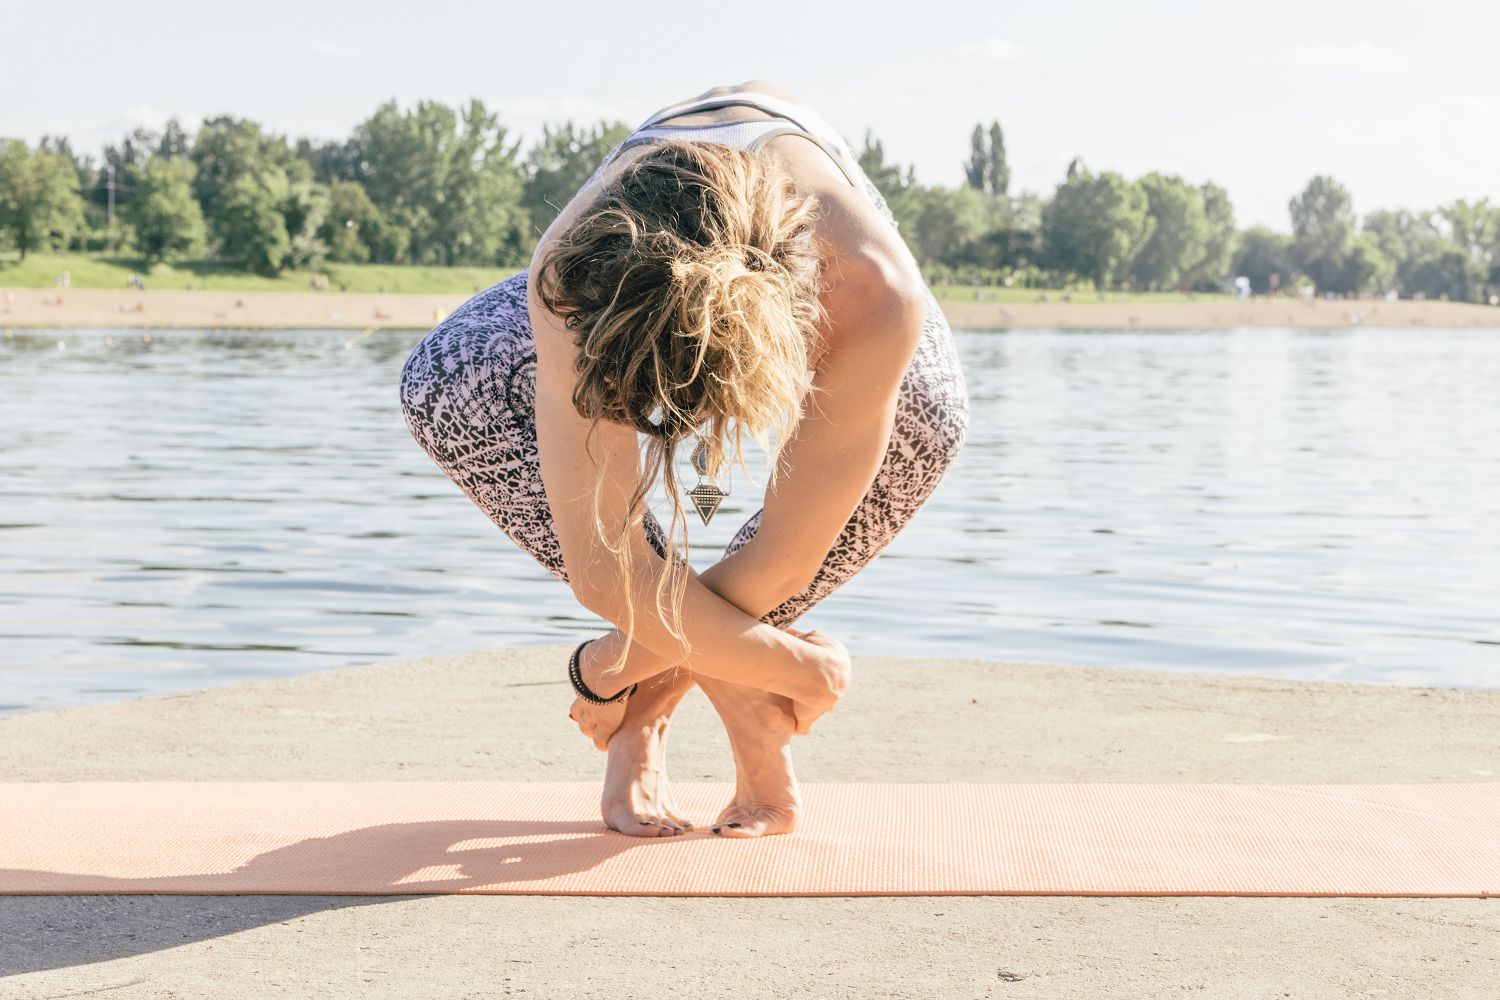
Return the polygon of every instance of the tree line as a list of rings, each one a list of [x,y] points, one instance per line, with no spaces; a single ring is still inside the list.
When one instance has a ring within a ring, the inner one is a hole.
[[[35,146],[0,138],[0,249],[112,252],[155,262],[208,258],[267,275],[334,262],[525,267],[540,235],[628,129],[622,122],[549,125],[528,149],[477,99],[460,108],[426,100],[406,110],[387,101],[342,141],[291,140],[247,119],[220,115],[190,133],[174,120],[159,131],[137,129],[94,157],[76,152],[66,138],[45,137]],[[1500,289],[1500,206],[1462,200],[1428,211],[1382,210],[1357,218],[1348,190],[1330,177],[1315,177],[1289,203],[1289,233],[1236,227],[1232,203],[1224,188],[1158,172],[1131,179],[1074,161],[1049,197],[1013,192],[1003,130],[994,122],[974,126],[962,184],[954,188],[919,184],[912,168],[887,161],[883,145],[867,131],[857,156],[886,200],[930,279],[1028,287],[1211,291],[1242,274],[1258,294],[1309,287],[1328,294],[1383,294],[1488,302]]]

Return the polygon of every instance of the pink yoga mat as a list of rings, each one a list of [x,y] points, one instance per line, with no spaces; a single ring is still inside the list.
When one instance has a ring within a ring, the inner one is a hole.
[[[677,801],[702,829],[667,839],[631,839],[602,827],[596,783],[447,782],[279,783],[141,782],[137,783],[0,783],[0,893],[384,894],[453,893],[770,896],[972,894],[1348,896],[1490,896],[1500,891],[1500,783],[1372,785],[1156,784],[837,784],[804,786],[804,815],[796,833],[759,840],[729,840],[706,830],[734,790],[727,784],[676,785]]]

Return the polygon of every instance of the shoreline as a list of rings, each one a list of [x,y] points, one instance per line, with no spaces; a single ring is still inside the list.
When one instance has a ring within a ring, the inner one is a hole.
[[[868,998],[923,995],[1098,998],[1198,990],[1229,1000],[1279,996],[1491,996],[1500,972],[1500,907],[1495,899],[1056,895],[856,897],[242,896],[0,896],[0,993],[23,998],[109,990],[112,997],[233,996],[251,981],[282,997],[324,997],[363,977],[362,995],[412,1000],[473,994],[476,982],[516,994],[602,998],[655,992]],[[1500,768],[1494,737],[1500,690],[1427,688],[980,660],[859,656],[849,697],[794,746],[802,782],[1420,783],[1494,780]],[[0,720],[0,764],[10,781],[599,781],[605,763],[567,719],[566,645],[524,646],[328,670],[106,704],[40,711]],[[672,723],[670,773],[680,781],[733,781],[731,750],[706,698],[691,691]]]
[[[429,330],[470,297],[466,294],[441,294],[61,289],[0,289],[0,329],[107,328]],[[1243,327],[1274,327],[1308,329],[1346,329],[1360,327],[1500,328],[1500,307],[1439,301],[1377,300],[1221,299],[1192,302],[1062,302],[1012,303],[940,301],[951,327],[969,329],[1221,329]]]

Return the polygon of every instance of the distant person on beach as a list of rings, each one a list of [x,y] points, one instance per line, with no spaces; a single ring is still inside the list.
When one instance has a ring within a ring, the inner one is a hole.
[[[607,826],[634,836],[672,835],[691,828],[673,801],[665,773],[665,735],[674,709],[694,684],[701,685],[726,727],[737,768],[737,791],[713,831],[742,838],[791,831],[799,803],[790,750],[792,739],[835,705],[850,681],[850,657],[837,639],[792,624],[876,557],[920,508],[954,461],[967,434],[968,398],[952,335],[888,207],[841,135],[809,106],[770,83],[754,81],[714,89],[656,112],[609,154],[542,237],[529,268],[470,299],[416,345],[401,374],[401,399],[409,429],[431,458],[496,525],[616,630],[575,647],[567,669],[576,695],[569,716],[608,758],[601,807]],[[741,459],[747,437],[767,448],[773,464],[761,508],[736,532],[721,561],[699,573],[685,558],[689,509],[707,523],[724,495],[718,478]],[[673,505],[665,532],[645,500],[659,482]],[[689,451],[698,482],[683,498],[677,464]]]

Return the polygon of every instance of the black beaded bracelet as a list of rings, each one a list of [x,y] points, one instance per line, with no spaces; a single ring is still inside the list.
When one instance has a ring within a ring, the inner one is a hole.
[[[600,705],[616,703],[624,700],[634,693],[639,685],[633,684],[609,698],[603,698],[591,691],[583,682],[579,660],[582,648],[593,640],[586,640],[577,646],[570,657],[568,670],[571,683],[578,696],[589,703]]]

